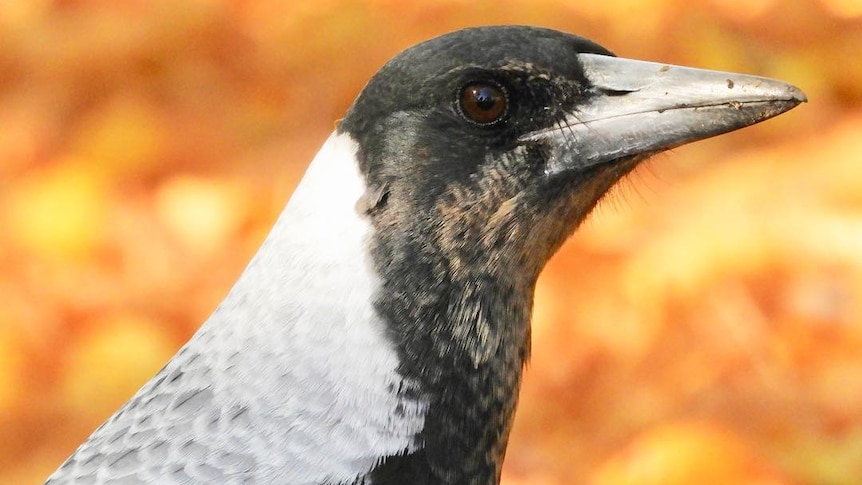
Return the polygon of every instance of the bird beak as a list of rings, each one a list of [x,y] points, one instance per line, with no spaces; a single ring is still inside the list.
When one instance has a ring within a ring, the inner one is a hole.
[[[549,175],[586,168],[632,156],[653,154],[691,142],[735,130],[767,119],[782,113],[807,100],[803,92],[792,85],[773,79],[725,72],[698,69],[592,54],[579,54],[579,59],[590,87],[585,101],[556,126],[525,135],[521,141],[552,140],[550,154],[546,170]]]

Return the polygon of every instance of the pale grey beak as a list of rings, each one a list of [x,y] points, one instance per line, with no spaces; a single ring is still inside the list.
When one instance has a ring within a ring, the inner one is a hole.
[[[801,90],[784,82],[763,77],[699,69],[592,54],[578,54],[579,59],[590,87],[584,101],[558,125],[526,135],[521,141],[549,140],[552,153],[546,169],[549,175],[566,171],[582,169],[632,156],[653,154],[687,143],[735,130],[770,118],[789,110],[807,99]]]

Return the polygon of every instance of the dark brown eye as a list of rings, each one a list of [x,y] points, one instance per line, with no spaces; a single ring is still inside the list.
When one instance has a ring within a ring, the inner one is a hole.
[[[505,92],[499,85],[489,82],[477,82],[466,85],[462,90],[460,94],[460,105],[461,111],[465,117],[474,122],[481,124],[490,124],[499,121],[505,115],[507,108],[507,100]]]

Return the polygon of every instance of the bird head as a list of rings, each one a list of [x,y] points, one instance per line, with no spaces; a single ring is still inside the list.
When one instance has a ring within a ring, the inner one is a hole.
[[[359,162],[369,189],[362,206],[390,241],[412,242],[445,253],[450,273],[477,271],[502,277],[512,274],[525,281],[534,281],[544,264],[615,182],[651,155],[696,140],[741,128],[784,112],[805,99],[801,91],[784,83],[753,76],[710,71],[618,58],[604,48],[583,38],[547,29],[510,26],[467,29],[421,43],[395,57],[378,72],[361,93],[340,127],[359,141]]]

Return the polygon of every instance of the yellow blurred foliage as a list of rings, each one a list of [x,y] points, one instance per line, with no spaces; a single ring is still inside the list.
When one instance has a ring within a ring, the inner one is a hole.
[[[15,187],[3,198],[6,211],[9,233],[22,248],[38,257],[55,257],[67,260],[91,256],[103,241],[109,203],[106,181],[99,175],[85,168],[87,163],[76,159],[59,161],[55,166],[38,171],[17,182]]]
[[[24,372],[26,362],[24,352],[19,347],[19,342],[8,329],[12,328],[9,322],[0,321],[0,415],[12,412],[20,402],[21,395],[20,390],[23,386],[22,376]]]
[[[153,104],[133,96],[127,96],[108,102],[105,107],[85,118],[71,141],[71,150],[81,156],[86,158],[89,169],[98,172],[116,172],[117,176],[143,175],[161,170],[160,165],[165,162],[161,157],[167,137],[166,129],[163,122],[154,111]]]
[[[706,423],[688,422],[666,424],[645,432],[619,453],[604,463],[590,482],[593,485],[715,485],[790,485],[790,481],[764,466],[758,459],[758,454],[744,445],[741,441],[724,430]]]
[[[837,16],[847,18],[854,18],[862,16],[862,1],[858,0],[822,0],[826,7]]]
[[[89,419],[110,414],[115,410],[139,388],[141,383],[153,376],[176,351],[175,343],[161,322],[140,315],[119,313],[105,317],[99,321],[92,322],[89,330],[84,332],[72,346],[64,361],[59,383],[62,406],[78,419]]]
[[[172,236],[178,240],[189,254],[204,257],[210,256],[218,249],[224,246],[229,238],[233,238],[246,218],[247,204],[242,203],[250,198],[239,192],[239,187],[229,182],[203,179],[189,176],[177,176],[169,179],[160,185],[155,194],[156,214]]]

